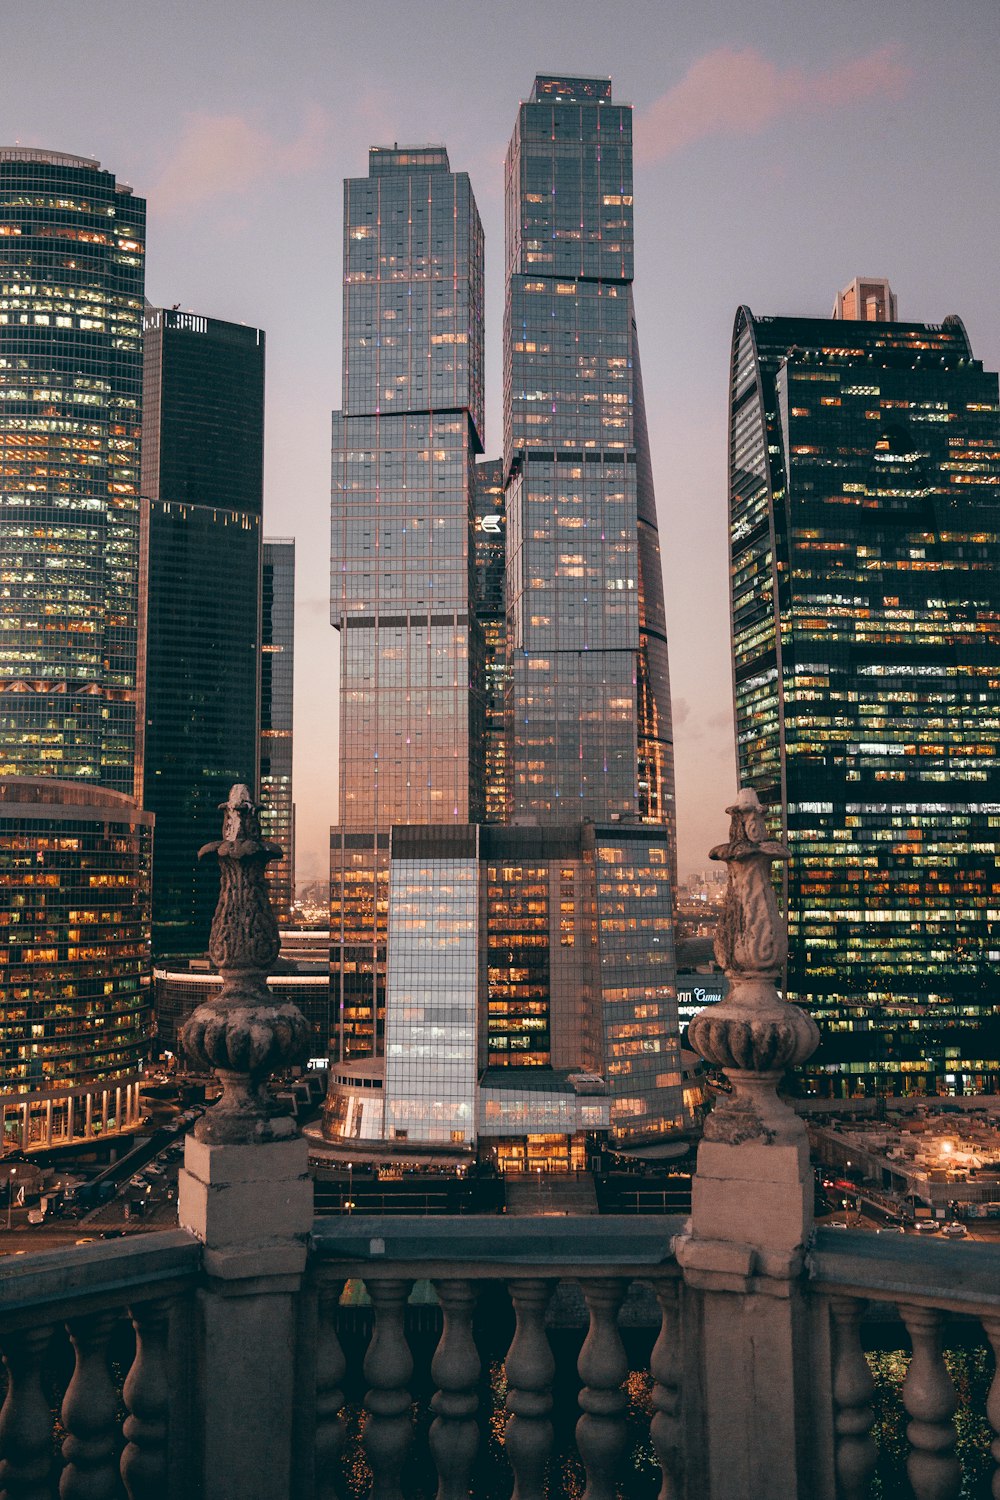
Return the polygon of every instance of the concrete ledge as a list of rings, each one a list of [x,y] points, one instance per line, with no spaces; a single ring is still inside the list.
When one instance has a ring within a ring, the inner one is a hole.
[[[812,1286],[831,1293],[850,1294],[882,1301],[911,1301],[959,1313],[995,1315],[1000,1307],[1000,1244],[940,1241],[900,1235],[881,1235],[849,1230],[835,1231],[818,1228],[805,1261]]]
[[[197,1239],[181,1228],[86,1244],[4,1258],[2,1273],[4,1316],[44,1306],[59,1318],[65,1305],[82,1299],[113,1298],[119,1303],[127,1301],[131,1295],[164,1282],[187,1278],[194,1280],[202,1266],[202,1247]]]
[[[365,1216],[356,1218],[319,1219],[313,1226],[309,1246],[320,1259],[379,1263],[462,1262],[464,1274],[475,1275],[478,1267],[537,1266],[542,1273],[564,1276],[566,1263],[600,1267],[660,1266],[672,1262],[671,1239],[683,1230],[686,1220],[683,1216],[609,1216],[577,1218],[488,1218],[481,1216],[435,1219],[413,1216]]]

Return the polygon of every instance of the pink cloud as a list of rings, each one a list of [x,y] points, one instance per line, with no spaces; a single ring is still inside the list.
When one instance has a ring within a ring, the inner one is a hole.
[[[331,121],[325,110],[315,105],[309,108],[298,136],[284,143],[240,114],[214,115],[199,113],[188,116],[183,133],[155,188],[148,195],[162,213],[185,212],[210,199],[242,194],[262,180],[298,175],[315,167],[322,157],[331,134]]]
[[[730,48],[719,48],[694,62],[682,80],[655,101],[636,120],[636,156],[645,163],[659,161],[697,141],[713,135],[745,135],[757,133],[782,116],[833,111],[872,98],[900,98],[913,75],[896,46],[891,45],[866,55],[813,72],[797,67],[781,68],[752,48],[736,51]]]

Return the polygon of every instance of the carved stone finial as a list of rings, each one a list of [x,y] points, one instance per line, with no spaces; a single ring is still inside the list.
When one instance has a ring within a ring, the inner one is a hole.
[[[194,1135],[211,1144],[247,1144],[294,1135],[291,1118],[274,1115],[262,1085],[270,1074],[306,1055],[310,1032],[309,1023],[294,1004],[276,1003],[267,986],[267,977],[279,951],[280,941],[264,874],[268,861],[282,857],[282,849],[262,839],[257,808],[246,785],[235,785],[224,805],[223,838],[201,848],[199,858],[215,852],[220,865],[220,893],[210,935],[209,955],[222,977],[222,990],[196,1009],[182,1029],[183,1046],[192,1060],[215,1072],[223,1087],[223,1097],[196,1123]]]
[[[805,1062],[819,1043],[818,1027],[805,1012],[779,998],[775,986],[787,956],[787,932],[778,910],[771,878],[771,863],[790,857],[784,845],[768,839],[763,809],[753,789],[743,788],[728,811],[731,819],[729,841],[712,849],[709,857],[725,861],[729,870],[727,892],[715,939],[715,953],[730,982],[726,1000],[701,1010],[688,1025],[688,1044],[708,1062],[723,1069],[733,1086],[733,1094],[718,1103],[706,1122],[705,1138],[735,1144],[750,1139],[768,1143],[798,1139],[804,1128],[793,1112],[776,1094],[785,1069]]]

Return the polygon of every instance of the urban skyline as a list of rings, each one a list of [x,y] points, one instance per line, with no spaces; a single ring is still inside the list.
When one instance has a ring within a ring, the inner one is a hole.
[[[856,273],[891,277],[905,318],[934,322],[958,307],[988,369],[1000,365],[1000,327],[981,258],[998,234],[995,201],[978,187],[991,171],[987,142],[998,19],[994,5],[965,5],[961,29],[921,0],[852,17],[846,33],[834,6],[789,19],[785,7],[721,5],[708,17],[607,16],[599,6],[550,5],[534,20],[531,57],[509,57],[498,18],[434,2],[420,11],[388,5],[378,52],[350,9],[299,3],[279,19],[262,12],[251,35],[234,39],[215,6],[173,6],[145,20],[142,78],[118,67],[107,37],[129,17],[121,4],[101,3],[94,18],[60,16],[65,54],[45,50],[27,18],[13,17],[10,43],[26,61],[3,105],[7,139],[84,149],[127,178],[151,201],[149,296],[265,327],[269,334],[266,530],[299,539],[297,776],[302,874],[322,875],[333,804],[329,770],[333,695],[311,691],[329,648],[325,558],[328,412],[339,405],[339,298],[334,275],[302,297],[302,276],[277,274],[282,267],[327,267],[339,238],[339,184],[374,140],[448,140],[455,168],[469,170],[486,227],[487,453],[499,450],[502,156],[526,73],[550,60],[579,74],[615,75],[621,95],[636,105],[639,317],[673,656],[681,872],[703,867],[712,828],[713,788],[734,780],[725,571],[725,364],[733,311],[742,302],[825,318],[837,289]],[[874,138],[893,169],[874,179],[862,170]],[[923,203],[949,231],[929,247]],[[176,69],[177,23],[183,18],[187,61]],[[418,61],[424,83],[419,91],[401,86]],[[740,234],[730,233],[729,210],[739,201]],[[487,73],[474,60],[478,52],[494,59]],[[26,91],[31,76],[52,86]]]

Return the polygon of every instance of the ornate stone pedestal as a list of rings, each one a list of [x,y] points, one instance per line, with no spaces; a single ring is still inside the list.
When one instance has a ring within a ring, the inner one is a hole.
[[[818,1043],[818,1030],[809,1016],[780,999],[774,986],[787,956],[787,939],[769,878],[771,861],[788,857],[783,846],[767,839],[762,810],[754,791],[742,790],[733,808],[729,842],[710,851],[729,866],[729,884],[714,951],[731,983],[726,1000],[695,1015],[688,1029],[688,1045],[725,1073],[733,1092],[719,1101],[707,1121],[692,1185],[692,1214],[688,1231],[674,1244],[688,1289],[699,1295],[703,1349],[707,1368],[705,1481],[712,1494],[805,1500],[814,1494],[809,1443],[811,1420],[801,1362],[809,1343],[808,1321],[799,1287],[805,1247],[812,1228],[812,1178],[805,1125],[776,1092],[787,1068],[806,1060]]]
[[[298,1136],[291,1118],[273,1111],[264,1088],[268,1074],[300,1057],[308,1044],[309,1025],[294,1005],[274,1003],[265,982],[280,945],[264,876],[266,863],[282,851],[262,841],[255,808],[246,787],[234,787],[225,807],[224,838],[200,851],[219,856],[221,887],[208,952],[224,978],[221,992],[196,1010],[182,1031],[185,1047],[193,1059],[214,1070],[223,1087],[223,1097],[205,1113],[185,1143],[185,1158],[178,1185],[179,1222],[203,1242],[208,1285],[199,1298],[203,1352],[200,1455],[202,1500],[289,1500],[298,1488],[295,1465],[303,1460],[296,1439],[300,1372],[295,1366],[297,1306],[313,1218],[313,1196],[305,1140]],[[233,1401],[233,1392],[262,1389],[267,1395],[249,1411]]]

